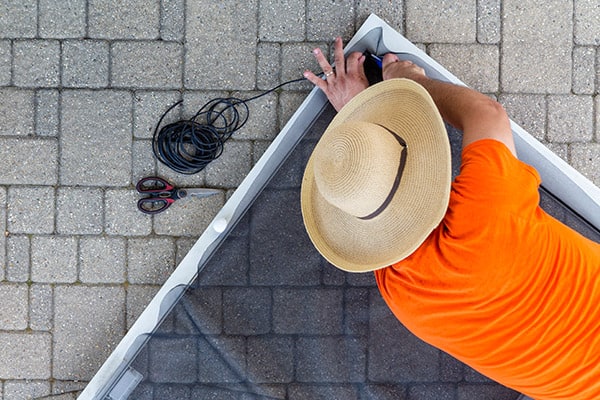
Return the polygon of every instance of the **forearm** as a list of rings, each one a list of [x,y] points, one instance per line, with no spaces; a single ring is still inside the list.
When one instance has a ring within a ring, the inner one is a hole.
[[[463,147],[475,141],[487,138],[494,139],[502,142],[516,155],[509,118],[501,105],[487,96],[469,88],[421,76],[413,79],[428,91],[445,121],[463,132]]]
[[[457,85],[432,79],[426,76],[423,69],[410,62],[399,61],[393,56],[387,55],[384,59],[384,79],[403,78],[411,79],[420,84],[428,91],[445,121],[463,132],[463,147],[475,141],[488,138],[502,142],[516,155],[509,118],[501,105],[487,96],[467,87]]]
[[[437,80],[424,76],[419,76],[410,78],[423,86],[429,93],[434,101],[444,120],[459,130],[464,130],[465,125],[469,125],[470,121],[478,119],[482,112],[488,112],[495,107],[491,103],[494,101],[482,94],[468,88]]]

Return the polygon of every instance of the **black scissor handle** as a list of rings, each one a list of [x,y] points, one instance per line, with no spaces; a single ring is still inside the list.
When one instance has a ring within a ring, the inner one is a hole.
[[[174,190],[174,186],[165,180],[161,178],[157,177],[147,177],[141,179],[136,185],[136,190],[140,193],[157,193],[170,192]]]
[[[139,200],[137,204],[138,209],[142,212],[148,214],[156,214],[161,212],[167,209],[175,200],[175,199],[168,197],[148,197]]]

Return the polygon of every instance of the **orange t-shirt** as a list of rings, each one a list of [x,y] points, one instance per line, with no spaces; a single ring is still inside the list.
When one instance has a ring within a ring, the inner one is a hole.
[[[539,400],[562,399],[577,400],[600,399],[600,244],[587,239],[545,213],[539,206],[539,175],[533,168],[516,159],[502,142],[486,139],[471,143],[463,150],[461,172],[453,183],[448,210],[441,224],[413,254],[397,264],[374,272],[383,297],[397,318],[418,337],[450,354],[496,381]]]

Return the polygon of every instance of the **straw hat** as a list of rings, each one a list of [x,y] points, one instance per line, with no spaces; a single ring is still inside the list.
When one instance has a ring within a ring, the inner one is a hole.
[[[394,79],[379,83],[366,89],[345,105],[332,121],[313,151],[305,169],[301,191],[301,206],[304,223],[310,238],[317,249],[330,263],[343,270],[354,272],[365,272],[385,267],[404,259],[417,249],[441,221],[448,206],[451,178],[451,164],[450,147],[444,123],[432,99],[423,87],[411,80]]]

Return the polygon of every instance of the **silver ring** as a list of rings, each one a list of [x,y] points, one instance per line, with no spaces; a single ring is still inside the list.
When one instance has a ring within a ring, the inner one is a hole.
[[[325,76],[328,77],[332,75],[333,73],[334,75],[334,71],[333,70],[329,70],[331,71],[325,72]]]

